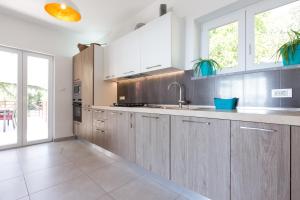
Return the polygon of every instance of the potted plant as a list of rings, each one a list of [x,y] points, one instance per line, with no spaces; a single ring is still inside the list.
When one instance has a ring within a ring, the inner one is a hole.
[[[300,32],[299,32],[292,30],[291,31],[289,34],[290,40],[286,43],[281,46],[277,51],[277,62],[281,56],[282,57],[284,66],[294,65],[296,64],[300,64]]]
[[[221,70],[222,68],[215,60],[211,59],[205,59],[199,58],[193,61],[195,63],[193,67],[194,75],[194,77],[200,77],[200,74],[205,77],[213,75],[215,75],[217,70]]]

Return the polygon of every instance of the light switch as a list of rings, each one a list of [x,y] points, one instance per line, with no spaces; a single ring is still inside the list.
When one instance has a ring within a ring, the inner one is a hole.
[[[272,92],[272,98],[292,98],[292,90],[291,88],[289,89],[273,89]]]

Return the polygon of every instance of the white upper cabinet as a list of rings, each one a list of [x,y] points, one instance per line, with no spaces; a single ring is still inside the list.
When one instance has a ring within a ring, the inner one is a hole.
[[[169,72],[167,71],[184,70],[184,34],[183,24],[181,20],[171,13],[170,13],[158,18],[139,29],[113,42],[107,47],[106,64],[106,68],[104,78],[107,80],[125,77],[142,73],[159,73],[163,71]]]
[[[121,77],[133,75],[137,74],[141,72],[140,55],[140,36],[139,31],[136,31],[131,33],[120,39],[119,50],[120,51],[118,55],[121,57],[121,61],[119,66],[118,69],[119,73],[119,77]]]

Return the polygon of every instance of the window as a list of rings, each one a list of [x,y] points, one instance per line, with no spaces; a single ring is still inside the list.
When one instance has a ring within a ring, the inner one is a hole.
[[[279,47],[286,42],[289,38],[288,32],[293,29],[294,30],[300,30],[300,1],[293,2],[289,1],[282,1],[276,4],[276,2],[272,1],[267,1],[253,6],[247,9],[247,17],[248,21],[247,25],[249,30],[249,40],[247,40],[249,43],[249,58],[247,64],[247,69],[273,67],[283,65],[280,63],[276,64],[276,52]]]
[[[210,58],[215,60],[223,66],[227,67],[225,68],[230,68],[234,67],[238,65],[238,22],[233,22],[235,23],[228,24],[221,27],[215,28],[209,31],[209,56]],[[223,39],[226,38],[226,40]]]
[[[288,31],[293,30],[300,31],[300,1],[290,0],[265,0],[261,2],[234,13],[202,24],[201,47],[201,56],[205,58],[210,58],[216,60],[224,68],[220,73],[240,71],[282,66],[281,62],[276,63],[276,50],[289,39]]]
[[[220,73],[232,72],[241,70],[245,66],[243,49],[244,47],[243,42],[241,42],[245,40],[245,25],[244,21],[245,17],[245,11],[240,11],[225,17],[220,18],[204,24],[202,32],[203,33],[202,44],[202,57],[216,60],[224,69]]]

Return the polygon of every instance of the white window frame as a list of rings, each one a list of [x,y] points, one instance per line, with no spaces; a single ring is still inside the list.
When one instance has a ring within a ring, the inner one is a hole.
[[[209,31],[215,28],[217,28],[231,23],[238,22],[238,28],[239,33],[238,44],[238,65],[234,67],[222,70],[217,72],[218,74],[231,73],[239,71],[245,71],[245,62],[246,58],[245,57],[245,53],[246,25],[245,23],[246,19],[246,13],[244,9],[219,18],[218,18],[203,24],[202,26],[201,47],[201,57],[206,58],[210,57],[209,56]]]
[[[266,63],[256,64],[255,61],[255,15],[271,10],[275,9],[282,6],[298,1],[296,0],[266,0],[248,7],[246,10],[246,63],[246,71],[253,70],[270,68],[281,67],[283,66],[282,62],[274,63],[276,62],[270,63]],[[276,49],[275,51],[274,49],[274,55],[275,53]]]

